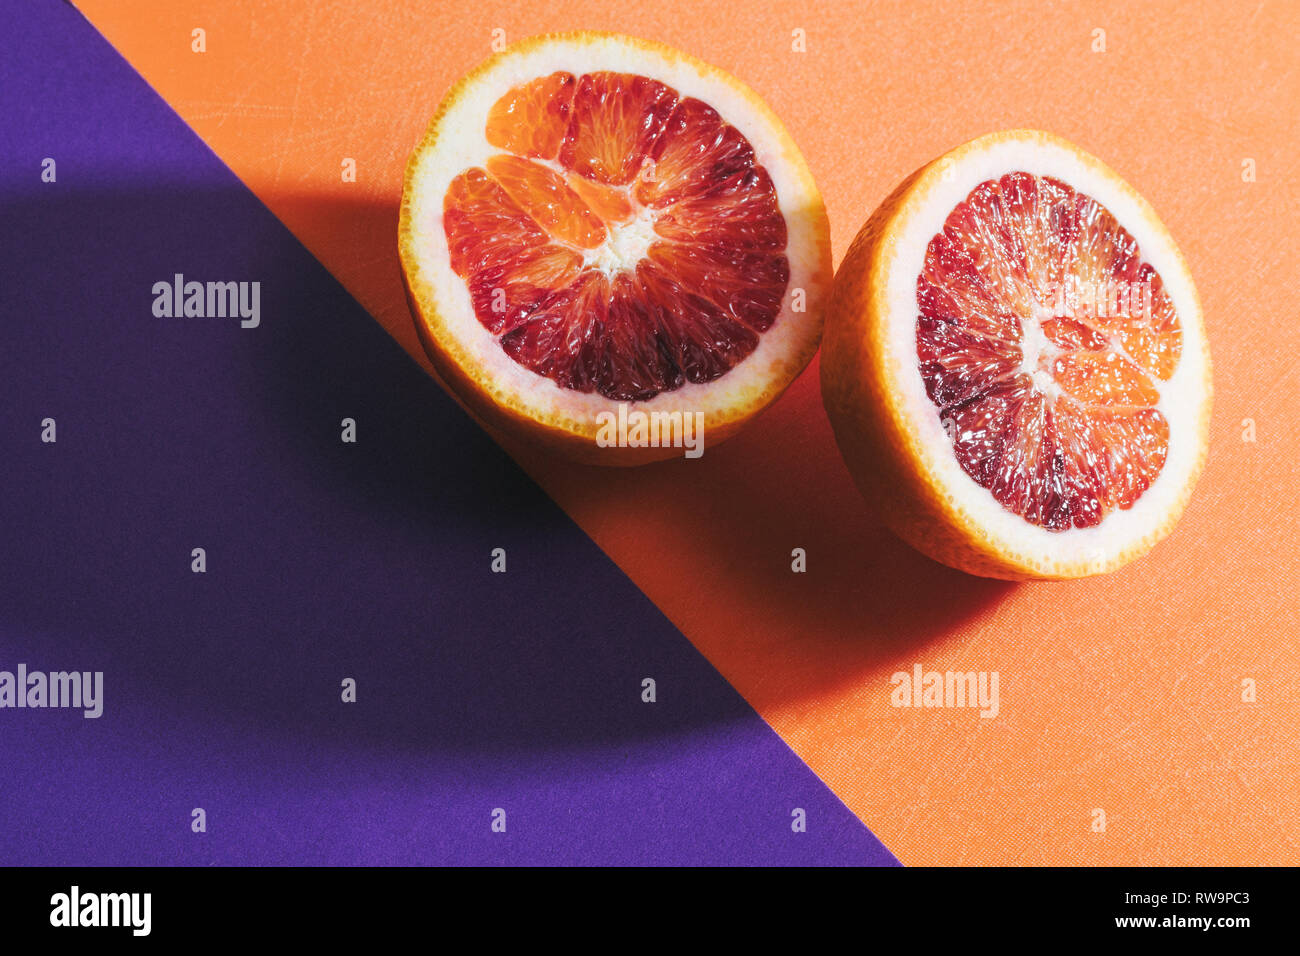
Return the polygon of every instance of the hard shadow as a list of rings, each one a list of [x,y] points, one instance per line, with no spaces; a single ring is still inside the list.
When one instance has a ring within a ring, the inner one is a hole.
[[[6,200],[2,260],[15,266],[6,283],[4,443],[10,452],[0,513],[8,543],[1,623],[9,656],[35,667],[105,669],[112,693],[189,719],[364,748],[506,752],[609,746],[748,718],[749,707],[617,567],[248,192],[156,183],[139,187]],[[712,657],[758,622],[750,670],[797,660],[806,673],[788,692],[802,697],[855,679],[887,658],[909,656],[997,601],[1006,586],[963,576],[921,558],[873,523],[833,452],[812,376],[807,375],[749,431],[692,462],[677,461],[630,471],[576,466],[513,450],[555,497],[585,516],[654,515],[630,534],[662,532],[661,540],[609,537],[632,568],[634,577],[658,560],[658,602],[680,621],[672,594],[717,605],[690,635]],[[260,325],[243,329],[236,318],[154,316],[152,288],[177,273],[198,281],[260,281]],[[396,209],[344,205],[327,212],[341,223],[395,221]],[[648,675],[683,705],[646,709],[639,694]],[[790,574],[792,547],[808,550],[809,574]],[[342,679],[356,679],[358,704],[341,704]],[[40,441],[40,422],[57,420],[57,443]],[[395,254],[374,263],[398,284]],[[506,552],[507,573],[490,570],[496,548]],[[192,571],[193,548],[204,548],[206,571]],[[345,418],[355,422],[356,442],[342,441]],[[670,548],[685,544],[691,553],[678,563]]]

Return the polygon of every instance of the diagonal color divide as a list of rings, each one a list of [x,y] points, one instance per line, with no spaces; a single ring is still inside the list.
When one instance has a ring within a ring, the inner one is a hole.
[[[1106,159],[1150,199],[1183,245],[1205,303],[1215,357],[1217,414],[1210,466],[1177,532],[1139,564],[1100,581],[1016,587],[965,577],[922,559],[884,533],[854,491],[835,451],[811,370],[747,432],[700,458],[622,472],[578,468],[509,451],[829,786],[907,863],[1294,863],[1300,793],[1300,681],[1297,511],[1279,506],[1279,491],[1300,483],[1290,437],[1300,431],[1296,355],[1300,334],[1288,305],[1300,220],[1278,213],[1299,206],[1297,166],[1286,122],[1300,101],[1293,5],[1222,4],[1191,15],[1169,0],[1121,10],[1075,3],[1047,9],[1031,0],[962,7],[925,0],[866,19],[849,3],[797,15],[776,6],[689,2],[612,7],[592,1],[425,4],[378,0],[359,18],[343,4],[78,0],[93,24],[384,327],[419,358],[402,297],[393,238],[404,158],[452,82],[488,54],[492,40],[584,26],[649,36],[688,50],[750,82],[791,128],[827,197],[835,248],[842,252],[871,208],[914,168],[967,138],[1006,126],[1045,126]],[[925,669],[1000,672],[1000,716],[890,708],[891,674]],[[807,574],[790,573],[792,548],[807,550]],[[341,182],[342,158],[357,160],[358,182]],[[1252,704],[1241,699],[1245,678],[1265,689]],[[206,30],[206,53],[191,52],[193,29]],[[792,51],[791,28],[804,29],[806,54]],[[1261,172],[1253,184],[1241,179],[1244,156]],[[1242,442],[1244,419],[1258,424],[1258,441]],[[1106,52],[1093,52],[1096,28],[1107,31]],[[1098,808],[1108,815],[1105,833],[1092,830]]]
[[[0,97],[0,255],[5,263],[0,388],[5,573],[0,578],[0,670],[102,672],[102,714],[88,719],[79,709],[0,709],[0,856],[18,864],[677,863],[897,864],[891,855],[591,541],[483,434],[72,8],[50,2],[22,12],[23,35],[5,37]],[[241,317],[159,316],[158,297],[180,273],[192,281],[248,282]],[[505,549],[505,573],[490,571],[492,549]],[[355,422],[356,442],[342,442],[344,419]]]

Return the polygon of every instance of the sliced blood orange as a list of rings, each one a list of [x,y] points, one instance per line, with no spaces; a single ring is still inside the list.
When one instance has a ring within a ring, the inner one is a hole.
[[[1144,553],[1171,530],[1189,498],[1206,454],[1211,394],[1210,361],[1199,301],[1184,258],[1151,207],[1112,170],[1068,142],[1035,130],[992,134],[962,146],[919,170],[892,194],[861,230],[836,276],[821,364],[823,396],[842,453],[859,486],[893,529],[922,552],[970,573],[1003,578],[1074,577],[1112,570]]]
[[[592,463],[629,464],[684,454],[679,446],[610,445],[599,438],[611,415],[683,415],[703,423],[706,446],[728,437],[779,395],[807,364],[820,341],[822,302],[830,287],[829,235],[824,206],[804,161],[780,123],[755,94],[727,74],[666,47],[613,34],[577,33],[522,40],[469,74],[449,93],[407,166],[399,231],[400,258],[418,330],[438,373],[472,410],[494,427]]]

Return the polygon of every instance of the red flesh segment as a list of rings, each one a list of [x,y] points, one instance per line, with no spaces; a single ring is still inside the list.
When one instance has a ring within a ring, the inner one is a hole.
[[[600,219],[609,224],[621,224],[633,218],[635,211],[625,192],[617,188],[602,185],[572,172],[567,175],[568,184]]]
[[[788,234],[773,184],[745,138],[705,104],[644,76],[598,72],[578,77],[557,73],[511,89],[489,112],[488,142],[508,152],[458,176],[444,198],[444,222],[453,270],[467,282],[477,317],[513,360],[563,387],[622,401],[645,401],[665,391],[718,379],[750,354],[780,314],[791,272],[784,252]],[[594,259],[611,232],[641,215],[651,218],[655,236],[641,260],[602,270]]]
[[[636,191],[637,199],[644,205],[657,208],[670,205],[682,199],[707,193],[719,183],[729,181],[757,165],[752,148],[743,135],[722,120],[715,110],[697,99],[688,98],[681,101],[669,117],[664,132],[656,142],[650,158],[652,165],[643,170]]]
[[[628,185],[637,175],[677,103],[677,94],[667,86],[642,76],[606,72],[583,75],[578,81],[572,105],[573,117],[561,148],[559,160],[564,167],[594,181],[608,185]]]
[[[550,169],[530,160],[508,155],[496,155],[486,161],[487,170],[529,218],[555,239],[584,249],[597,247],[607,238],[604,223],[562,177]]]
[[[570,125],[571,107],[577,80],[571,73],[558,72],[531,81],[514,88],[495,103],[489,112],[485,131],[488,142],[498,148],[514,154],[534,158],[555,159]]]
[[[549,240],[547,234],[535,224],[496,182],[480,169],[472,169],[458,176],[449,188],[444,203],[444,227],[451,252],[451,267],[466,279],[477,317],[493,334],[501,334],[525,320],[557,289],[575,281],[582,266],[582,256]]]
[[[964,471],[1012,512],[1050,531],[1096,526],[1113,510],[1130,508],[1158,476],[1168,453],[1169,424],[1158,409],[1158,382],[1171,378],[1181,355],[1181,332],[1176,312],[1153,267],[1142,261],[1137,243],[1103,206],[1061,182],[1018,172],[979,184],[949,215],[942,231],[931,240],[917,287],[917,351],[922,377]],[[1026,325],[1036,326],[1042,335],[1026,336]]]

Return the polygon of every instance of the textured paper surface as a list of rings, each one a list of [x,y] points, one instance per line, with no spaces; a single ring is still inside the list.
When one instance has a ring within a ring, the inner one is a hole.
[[[1295,46],[1300,10],[1294,3],[824,3],[805,8],[780,4],[439,3],[377,1],[359,13],[342,4],[80,0],[77,5],[230,167],[413,355],[420,353],[402,298],[393,238],[403,161],[451,83],[488,54],[496,29],[509,38],[572,28],[611,29],[668,42],[734,73],[766,98],[802,148],[827,201],[837,262],[868,212],[909,172],[945,150],[987,131],[1023,125],[1055,131],[1104,159],[1152,202],[1186,254],[1203,301],[1215,360],[1216,404],[1209,467],[1177,532],[1143,561],[1101,581],[1017,586],[969,578],[924,560],[886,533],[852,489],[819,402],[816,364],[747,432],[697,461],[609,472],[522,458],[530,473],[905,863],[1247,863],[1300,861],[1300,657],[1297,653],[1298,402],[1296,118],[1300,92]],[[927,668],[999,671],[1002,713],[992,721],[968,712],[891,709],[888,676],[920,662]],[[791,548],[807,549],[808,573],[790,574]],[[357,159],[358,183],[340,182],[341,158]],[[190,52],[192,28],[207,30],[207,54]],[[1242,702],[1242,679],[1257,681],[1257,703]],[[807,53],[792,52],[793,30],[805,30]],[[1104,834],[1091,830],[1097,808],[1108,815]],[[1254,160],[1257,182],[1242,181],[1244,160]],[[1244,420],[1253,420],[1258,440],[1243,442]]]
[[[639,591],[417,366],[70,6],[2,0],[0,20],[24,26],[0,37],[0,262],[0,385],[4,572],[0,577],[0,670],[102,672],[102,714],[87,720],[78,709],[0,709],[0,864],[861,864],[897,862]],[[260,281],[262,323],[246,330],[234,318],[154,316],[152,286],[179,271],[194,281]],[[489,570],[492,549],[505,549],[506,573]],[[357,442],[340,441],[343,418],[356,421]],[[56,160],[56,181],[40,178],[45,157]],[[193,572],[193,548],[205,549],[205,571]],[[344,703],[343,679],[355,680],[355,702]],[[643,701],[645,678],[655,680],[655,702]],[[57,441],[40,440],[48,417]]]

